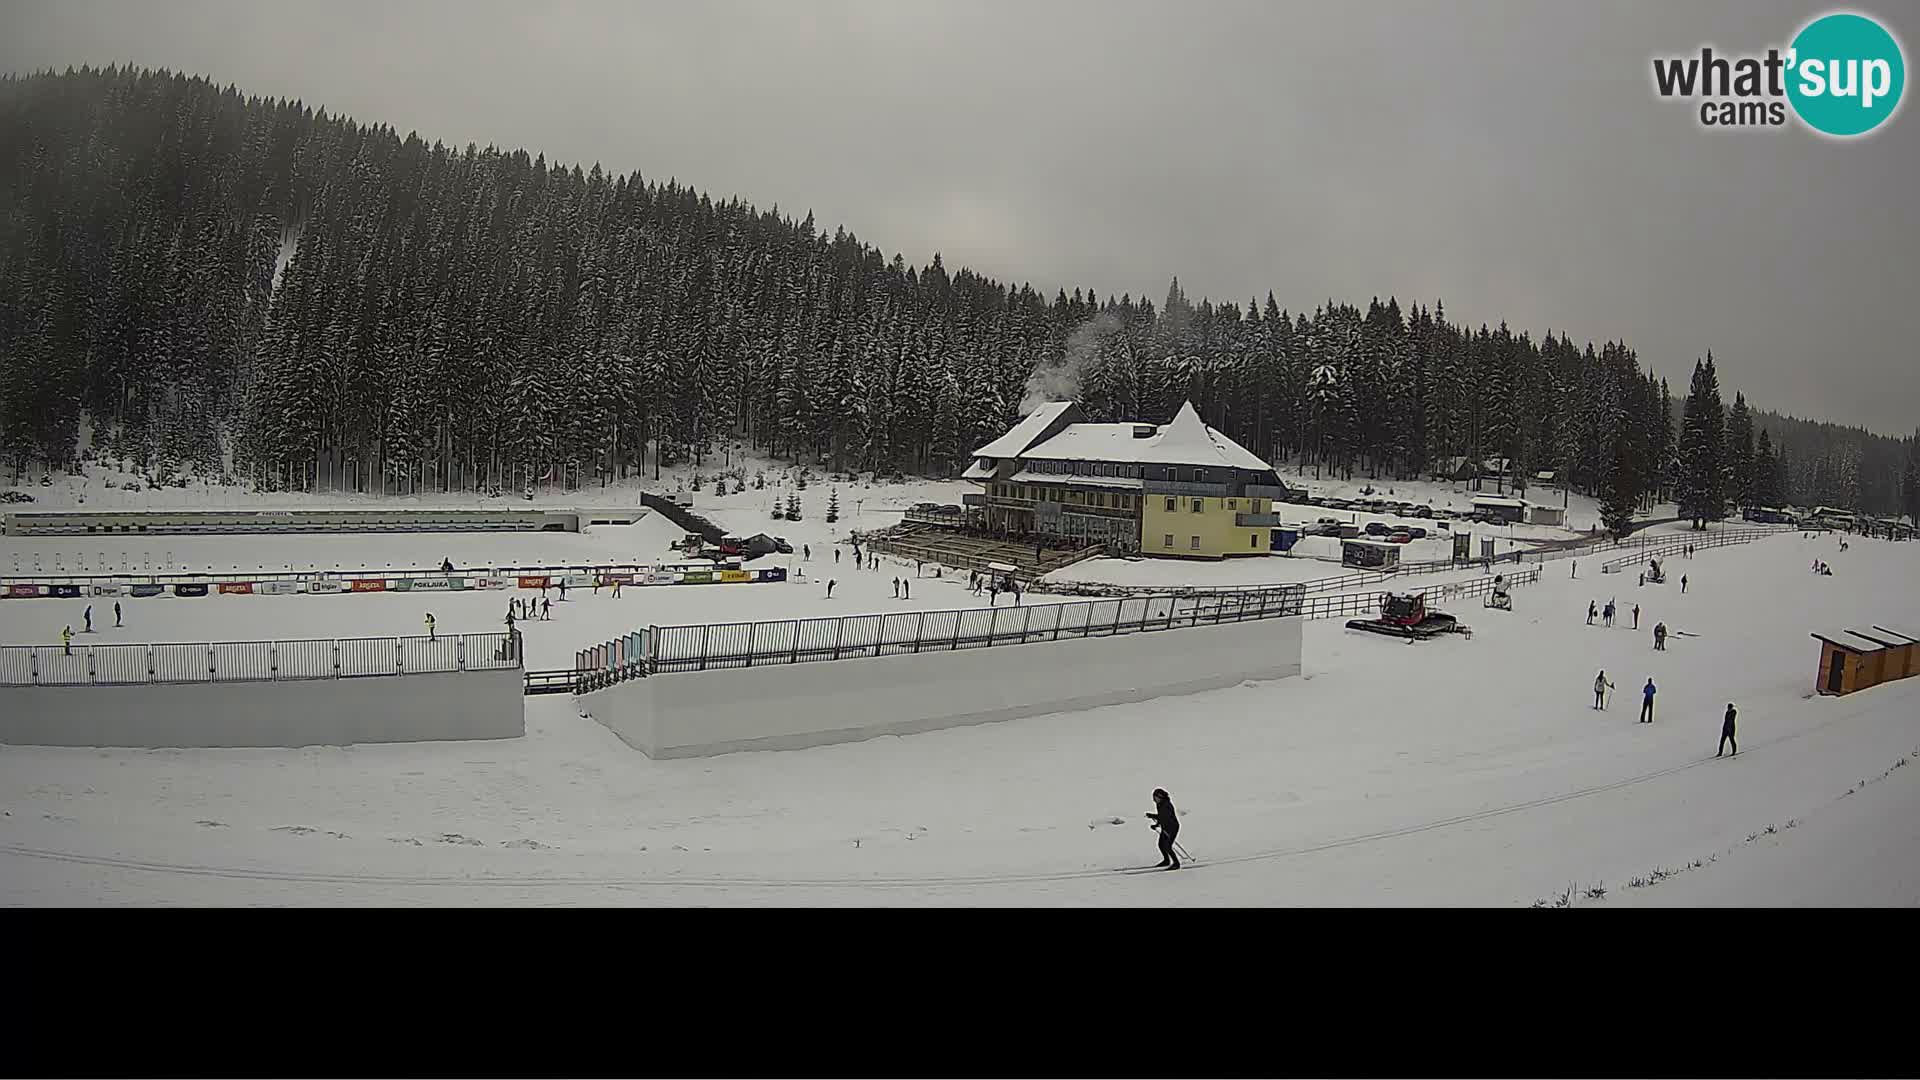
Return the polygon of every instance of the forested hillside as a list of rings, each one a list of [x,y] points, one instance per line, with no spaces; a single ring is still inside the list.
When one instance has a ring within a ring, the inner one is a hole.
[[[182,470],[301,488],[324,470],[368,489],[503,485],[554,473],[585,482],[707,457],[729,441],[844,468],[945,474],[1043,394],[1076,395],[1096,418],[1164,420],[1188,397],[1208,422],[1278,462],[1400,476],[1452,459],[1509,458],[1518,472],[1555,468],[1585,490],[1636,503],[1647,490],[1681,484],[1682,425],[1667,385],[1622,342],[1576,344],[1565,335],[1451,321],[1442,306],[1316,301],[1291,311],[1269,296],[1241,303],[1187,300],[1175,281],[1163,303],[1078,289],[1045,298],[1030,287],[886,256],[845,231],[666,181],[548,162],[520,150],[453,148],[288,101],[257,99],[193,76],[113,68],[0,79],[0,451],[16,472],[35,462],[77,468],[89,452],[162,477]],[[1746,411],[1737,411],[1785,450],[1778,498],[1889,510],[1911,493],[1912,443]],[[1729,415],[1710,434],[1725,483],[1752,496],[1753,470],[1734,478],[1740,438]]]

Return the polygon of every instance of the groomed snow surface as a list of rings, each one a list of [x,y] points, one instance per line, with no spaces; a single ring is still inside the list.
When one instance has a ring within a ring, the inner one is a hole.
[[[0,748],[0,901],[9,904],[395,904],[1524,905],[1569,894],[1568,904],[1913,904],[1920,899],[1920,678],[1834,699],[1813,696],[1818,626],[1920,620],[1920,545],[1788,535],[1674,561],[1665,587],[1549,561],[1542,582],[1515,591],[1515,612],[1451,608],[1475,633],[1414,645],[1344,630],[1341,619],[1306,624],[1304,677],[1136,704],[814,749],[652,763],[556,696],[527,699],[527,738],[484,743],[224,751]],[[808,487],[806,522],[771,522],[764,492],[730,496],[713,515],[726,529],[773,532],[815,546],[807,583],[630,589],[621,600],[579,593],[529,632],[533,665],[563,664],[576,648],[644,623],[772,618],[981,603],[950,580],[917,579],[911,600],[893,600],[889,581],[913,568],[833,572],[824,488]],[[111,602],[95,604],[96,641],[417,633],[430,605],[443,632],[494,628],[506,597],[478,596],[219,597],[122,601],[138,629],[110,634]],[[1144,815],[1154,786],[1171,790],[1198,866],[1176,873],[1115,874],[1157,859]],[[0,601],[0,640],[51,642],[83,606],[71,600]],[[864,497],[871,528],[915,500],[954,501],[952,485],[841,490],[843,515]],[[483,562],[492,546],[531,538],[429,536],[392,562]],[[661,558],[671,527],[653,521],[565,540]],[[1739,704],[1740,755],[1713,758],[1726,702]],[[241,560],[217,538],[171,538],[198,557]],[[1585,626],[1586,604],[1619,599],[1617,627]],[[1591,685],[1601,667],[1618,686],[1609,711],[1593,711]],[[1640,686],[1657,681],[1657,723],[1636,724]],[[1674,632],[1667,653],[1653,653],[1647,628],[1663,619]],[[294,540],[242,540],[284,561]],[[1006,649],[1006,663],[1033,662],[1039,650]],[[1807,572],[1816,556],[1835,567],[1831,578]],[[820,594],[829,573],[843,582],[831,602]]]

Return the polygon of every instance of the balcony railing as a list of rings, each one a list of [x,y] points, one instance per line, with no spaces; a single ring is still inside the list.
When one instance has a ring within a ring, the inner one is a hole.
[[[1247,513],[1243,512],[1236,515],[1236,526],[1243,528],[1266,528],[1279,527],[1281,523],[1280,515],[1271,512],[1265,513]]]
[[[1202,483],[1147,479],[1143,482],[1143,491],[1147,494],[1212,497],[1226,497],[1230,494],[1228,483]]]

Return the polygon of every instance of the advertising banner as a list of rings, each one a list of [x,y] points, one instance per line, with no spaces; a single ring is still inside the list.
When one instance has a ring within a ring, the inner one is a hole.
[[[336,580],[315,580],[307,582],[307,592],[317,594],[329,594],[341,592],[341,583]]]
[[[518,581],[518,588],[536,590],[549,585],[549,577],[543,576],[519,576]]]
[[[204,583],[181,583],[173,586],[173,595],[178,596],[206,596],[208,592],[208,585]]]
[[[57,584],[49,586],[48,595],[59,598],[76,598],[82,595],[82,586],[75,584]]]
[[[350,579],[349,588],[351,592],[373,592],[386,591],[388,582],[384,579]]]
[[[471,587],[478,589],[494,590],[510,588],[512,583],[510,579],[495,577],[471,578]]]
[[[43,586],[36,584],[12,584],[8,586],[7,593],[8,597],[27,598],[43,596]]]
[[[637,575],[630,573],[610,573],[601,576],[602,583],[609,585],[614,584],[629,585],[634,584]]]
[[[762,580],[769,581],[783,581],[787,580],[787,571],[785,567],[776,567],[767,568],[761,572],[763,576]]]
[[[270,595],[288,595],[295,594],[301,591],[301,583],[293,581],[268,581],[257,584],[256,589],[258,593]]]
[[[134,597],[153,597],[162,595],[164,591],[164,586],[157,584],[135,584],[129,587],[129,594]]]
[[[745,582],[752,580],[749,572],[744,570],[729,569],[720,571],[719,580],[724,583]]]
[[[646,585],[664,585],[677,583],[678,579],[675,574],[668,572],[660,572],[656,571],[646,575]]]
[[[680,583],[712,583],[712,571],[702,571],[690,570],[681,572]]]
[[[584,587],[592,587],[594,578],[591,574],[579,573],[575,573],[562,576],[558,579],[569,588]]]
[[[115,596],[124,595],[125,587],[117,584],[93,585],[90,592],[95,596]]]
[[[255,590],[254,582],[223,582],[218,585],[218,593],[223,594],[252,594]]]
[[[451,587],[448,578],[417,578],[406,580],[401,587],[414,591],[445,590]]]

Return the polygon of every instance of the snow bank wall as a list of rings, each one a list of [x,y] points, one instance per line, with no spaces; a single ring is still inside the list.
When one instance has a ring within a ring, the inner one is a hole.
[[[1117,636],[837,661],[661,674],[625,682],[577,697],[581,709],[651,758],[693,757],[741,751],[791,749],[1091,708],[1298,675],[1301,670],[1301,619],[1277,618]]]
[[[524,735],[523,672],[511,669],[352,678],[220,683],[0,687],[0,743],[16,745],[129,747],[296,747],[312,745],[514,738]]]

